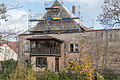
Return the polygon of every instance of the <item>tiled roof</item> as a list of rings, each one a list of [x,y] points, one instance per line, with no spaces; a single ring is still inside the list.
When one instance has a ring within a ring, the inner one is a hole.
[[[2,44],[7,44],[14,52],[18,53],[17,43],[15,42],[8,41],[2,40],[0,40],[0,46],[4,45]]]
[[[45,21],[40,21],[33,27],[28,31],[34,32],[41,31],[51,30],[49,31],[54,30],[60,30],[58,31],[63,30],[79,30],[84,29],[83,25],[84,26],[80,20],[68,19],[70,20],[64,20],[60,21],[62,20],[57,21],[59,20],[55,21],[51,20],[47,22]],[[57,15],[57,18],[68,17],[75,17],[75,15],[70,12],[65,6],[58,1],[56,0],[52,6],[61,6],[62,9],[58,12],[55,12],[55,14],[51,14],[54,13],[50,10],[47,11],[42,18],[48,17],[52,18],[56,18],[56,17],[52,17],[56,14]],[[77,24],[80,23],[80,25]],[[47,25],[48,26],[45,25],[46,23]]]

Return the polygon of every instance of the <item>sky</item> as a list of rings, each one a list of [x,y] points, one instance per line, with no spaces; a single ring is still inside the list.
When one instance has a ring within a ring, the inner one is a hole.
[[[14,6],[20,4],[18,5],[22,6],[22,8],[16,9],[7,10],[9,11],[6,13],[8,21],[6,23],[5,20],[0,20],[0,25],[1,23],[0,28],[1,30],[5,28],[7,29],[8,28],[17,28],[18,30],[25,31],[28,29],[28,12],[29,8],[31,10],[31,14],[40,14],[38,15],[43,16],[45,12],[46,12],[44,8],[45,8],[44,4],[45,0],[7,0],[4,0],[0,1],[0,3],[4,3],[6,4],[8,9],[12,7],[14,4]],[[101,5],[103,4],[103,0],[60,0],[58,1],[62,1],[64,6],[69,10],[71,11],[72,10],[72,6],[75,5],[76,7],[76,16],[78,16],[78,6],[80,5],[81,20],[85,26],[90,27],[94,27],[94,29],[103,29],[104,27],[95,20],[97,20],[97,16],[102,12]],[[50,2],[51,5],[54,1],[55,0],[53,0],[46,0],[46,1]],[[34,23],[32,24],[37,24],[35,23]]]

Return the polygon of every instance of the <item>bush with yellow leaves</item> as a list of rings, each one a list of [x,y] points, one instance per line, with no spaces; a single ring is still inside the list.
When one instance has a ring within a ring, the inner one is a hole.
[[[70,72],[73,74],[77,74],[77,78],[80,80],[93,80],[94,76],[94,72],[95,66],[94,68],[94,63],[91,57],[85,54],[84,51],[85,44],[83,41],[83,45],[80,47],[82,47],[80,53],[79,52],[80,56],[79,60],[71,60],[68,65],[67,68],[69,73]]]

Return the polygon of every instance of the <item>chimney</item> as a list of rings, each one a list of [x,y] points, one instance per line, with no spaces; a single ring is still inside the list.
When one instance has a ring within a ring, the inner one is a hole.
[[[72,6],[72,13],[75,14],[75,6]]]

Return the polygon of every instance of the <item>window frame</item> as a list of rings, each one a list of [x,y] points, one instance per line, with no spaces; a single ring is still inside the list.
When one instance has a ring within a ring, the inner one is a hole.
[[[36,57],[36,67],[46,67],[47,63],[47,58],[45,57]]]
[[[74,44],[75,47],[74,52],[80,52],[79,51],[79,44],[77,43]],[[76,47],[76,45],[77,45],[77,46]],[[77,51],[76,50],[77,48]]]
[[[30,51],[30,43],[25,43],[25,52],[29,53]]]
[[[70,53],[74,52],[74,44],[71,44],[70,45],[69,51],[72,52]],[[71,46],[72,45],[72,48]]]
[[[79,51],[79,44],[77,43],[73,43],[75,44],[71,43],[69,45],[69,53],[78,53]],[[73,47],[72,49],[71,44]]]

